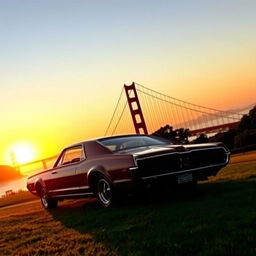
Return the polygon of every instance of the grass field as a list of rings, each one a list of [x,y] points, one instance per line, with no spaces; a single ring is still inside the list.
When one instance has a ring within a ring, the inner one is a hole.
[[[12,205],[20,203],[28,202],[29,201],[34,200],[37,198],[30,193],[31,192],[25,191],[20,191],[16,193],[13,195],[5,197],[7,196],[0,198],[0,208],[3,207]]]
[[[216,255],[256,255],[256,160],[256,152],[252,154],[242,154],[232,157],[231,164],[222,170],[217,177],[208,182],[199,184],[197,193],[190,194],[181,191],[154,197],[150,196],[138,199],[130,198],[121,207],[109,209],[101,209],[94,200],[63,201],[58,208],[48,212],[43,210],[38,202],[32,202],[25,205],[21,205],[0,209],[0,255],[127,255],[131,256],[158,255],[196,255],[200,256],[207,255],[211,256]]]

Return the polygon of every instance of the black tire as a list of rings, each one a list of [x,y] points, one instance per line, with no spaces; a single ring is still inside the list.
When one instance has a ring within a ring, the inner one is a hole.
[[[57,207],[58,201],[54,199],[53,199],[49,196],[44,188],[41,188],[40,191],[40,198],[42,206],[46,209],[50,209],[55,208]]]
[[[112,206],[115,205],[116,201],[116,193],[114,188],[112,184],[105,176],[101,175],[99,175],[96,180],[95,187],[95,191],[98,201],[102,207],[107,208]]]

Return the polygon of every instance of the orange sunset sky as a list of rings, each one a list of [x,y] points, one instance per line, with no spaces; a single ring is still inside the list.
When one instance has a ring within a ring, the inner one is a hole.
[[[252,0],[192,1],[66,1],[13,1],[0,1],[0,30],[1,34],[0,47],[1,54],[0,63],[0,95],[1,103],[0,116],[1,120],[0,133],[0,164],[10,164],[10,151],[15,151],[22,143],[32,150],[27,159],[32,160],[43,158],[56,154],[66,145],[93,137],[103,136],[124,83],[129,84],[134,81],[153,89],[183,100],[201,105],[224,110],[245,107],[256,102],[256,2]]]

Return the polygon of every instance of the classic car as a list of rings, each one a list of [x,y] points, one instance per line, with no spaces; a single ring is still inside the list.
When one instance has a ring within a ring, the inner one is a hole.
[[[176,145],[167,140],[153,136],[141,135],[124,135],[122,136],[113,136],[90,140],[75,144],[64,149],[59,156],[52,168],[41,172],[28,178],[27,187],[30,192],[40,197],[43,207],[47,209],[56,207],[58,202],[64,199],[90,197],[97,197],[100,204],[104,207],[108,207],[114,204],[117,198],[125,192],[132,192],[139,188],[143,188],[156,183],[164,183],[164,186],[171,186],[174,184],[195,184],[200,180],[205,180],[210,176],[216,175],[220,169],[228,163],[230,154],[229,150],[221,143],[190,144],[188,145]]]

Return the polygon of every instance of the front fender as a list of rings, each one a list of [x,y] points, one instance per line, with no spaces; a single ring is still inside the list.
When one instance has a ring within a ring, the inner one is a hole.
[[[34,186],[37,196],[40,196],[38,189],[40,187],[42,187],[46,192],[47,190],[46,186],[42,178],[37,178],[34,183],[35,185]]]

